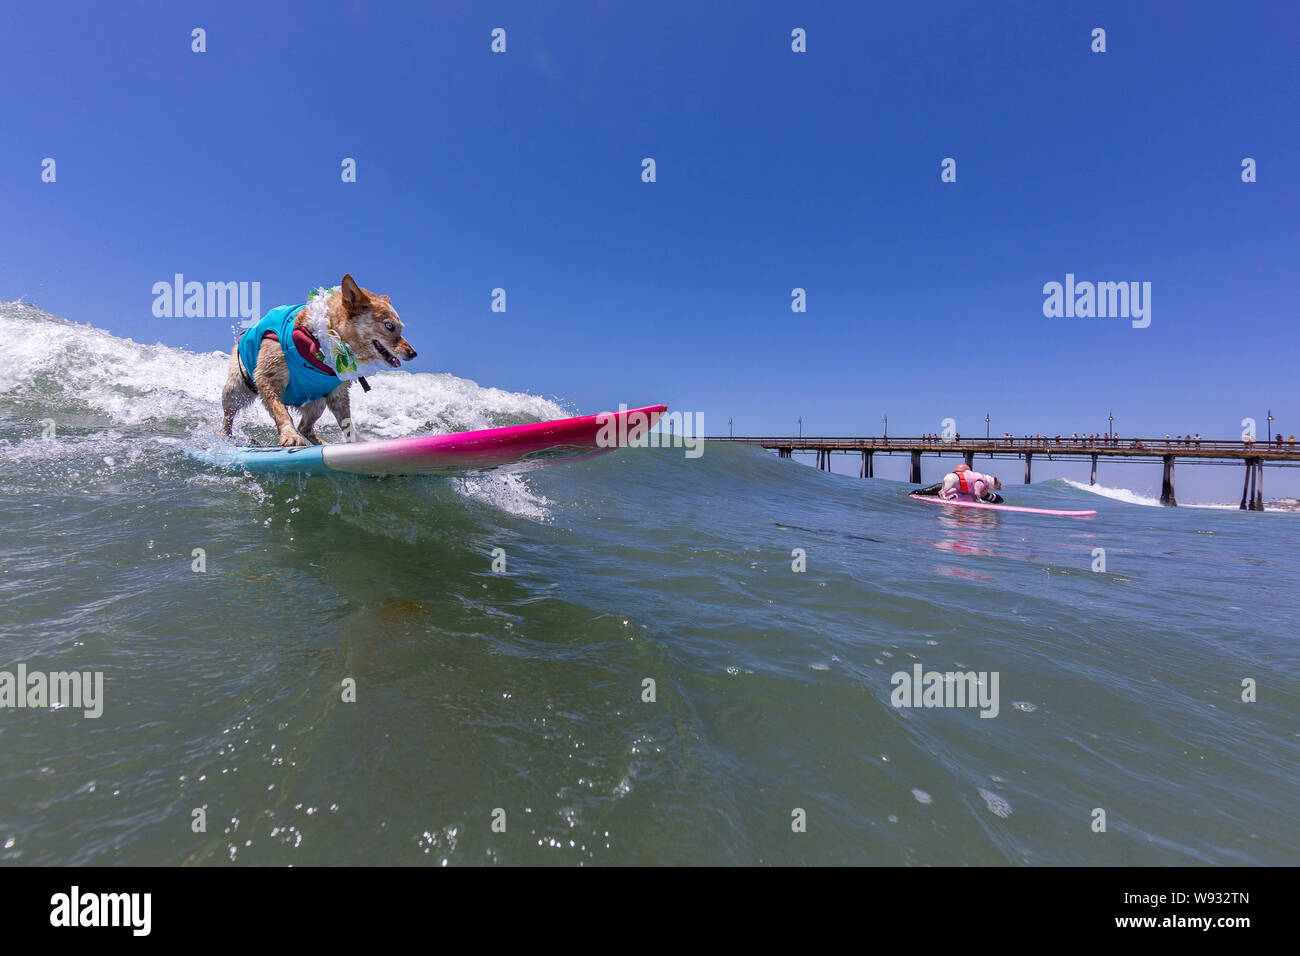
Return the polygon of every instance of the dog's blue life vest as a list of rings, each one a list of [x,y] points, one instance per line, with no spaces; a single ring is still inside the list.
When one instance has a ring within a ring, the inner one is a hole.
[[[284,391],[283,400],[286,405],[300,406],[323,397],[343,383],[335,374],[313,364],[300,352],[294,341],[293,321],[306,304],[298,304],[274,308],[256,324],[242,333],[238,343],[238,350],[246,381],[250,381],[264,337],[270,334],[276,337],[283,352],[289,369],[289,382]]]

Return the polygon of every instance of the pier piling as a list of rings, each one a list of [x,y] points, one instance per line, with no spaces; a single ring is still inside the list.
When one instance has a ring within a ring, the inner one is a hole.
[[[1172,507],[1176,506],[1174,483],[1174,455],[1164,455],[1163,460],[1163,467],[1162,488],[1160,500],[1161,504]]]
[[[1024,484],[1031,484],[1031,468],[1033,453],[1029,451],[1025,451],[1025,461]]]
[[[969,468],[973,468],[974,464],[974,451],[965,451],[964,456],[965,463]]]
[[[918,449],[911,451],[911,463],[910,482],[914,484],[919,484],[922,482],[921,473],[921,453]]]
[[[1091,454],[1091,468],[1090,485],[1096,485],[1097,481],[1097,472],[1098,454]]]
[[[1262,459],[1258,457],[1246,458],[1246,473],[1243,485],[1243,493],[1239,510],[1263,511],[1262,490]]]

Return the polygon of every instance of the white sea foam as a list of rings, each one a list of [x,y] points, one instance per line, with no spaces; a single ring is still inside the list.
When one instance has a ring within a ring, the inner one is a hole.
[[[1071,487],[1125,503],[1149,507],[1162,507],[1158,497],[1141,494],[1128,489],[1081,483],[1067,478],[1062,480]],[[1184,502],[1180,500],[1178,503],[1179,507],[1187,507],[1217,509],[1236,509],[1239,505],[1226,503],[1200,503]]]
[[[509,423],[570,417],[572,412],[552,401],[537,396],[480,386],[475,382],[448,374],[385,372],[368,379],[373,389],[365,394],[358,388],[352,389],[352,408],[362,436],[386,439],[433,432],[476,430]]]
[[[11,391],[28,385],[44,375],[57,382],[65,394],[107,414],[114,423],[134,424],[152,419],[180,418],[217,423],[220,407],[220,393],[227,374],[228,352],[196,353],[162,344],[144,345],[97,328],[53,317],[28,304],[0,303],[0,332],[7,344],[7,361],[0,365],[0,389]],[[373,388],[369,393],[353,388],[353,405],[362,434],[387,439],[431,431],[485,429],[506,421],[545,420],[572,414],[556,402],[537,396],[485,387],[451,374],[383,372],[368,379]],[[269,416],[257,403],[240,416],[271,423]]]
[[[485,474],[467,477],[457,482],[458,489],[463,495],[505,512],[541,521],[550,519],[549,499],[539,493],[532,490],[519,474]]]
[[[983,799],[989,811],[1000,818],[1007,818],[1012,814],[1013,810],[1009,802],[999,795],[985,789],[981,788],[977,791]]]
[[[57,384],[64,397],[104,413],[114,424],[133,424],[152,419],[191,418],[197,420],[219,406],[220,389],[225,377],[225,360],[212,353],[198,354],[160,344],[144,345],[97,328],[52,317],[30,304],[0,303],[0,335],[6,343],[6,361],[0,364],[0,391],[15,392],[42,378]]]
[[[1071,487],[1104,497],[1130,504],[1146,506],[1161,506],[1158,499],[1123,488],[1116,488],[1100,485],[1091,485],[1079,482],[1067,478],[1061,480]]]

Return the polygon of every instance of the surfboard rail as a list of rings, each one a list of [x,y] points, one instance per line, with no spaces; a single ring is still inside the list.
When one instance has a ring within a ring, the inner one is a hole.
[[[914,500],[928,502],[944,506],[955,507],[962,507],[1020,513],[1034,514],[1063,517],[1091,517],[1098,513],[1094,510],[1065,510],[1036,508],[972,501],[943,499],[935,496],[924,496],[909,493],[908,497]]]
[[[507,468],[520,470],[596,457],[630,445],[646,434],[668,408],[664,404],[571,418],[488,429],[383,440],[289,448],[279,447],[248,448],[225,445],[190,452],[210,464],[257,473],[346,473],[369,476],[410,475],[447,476]]]

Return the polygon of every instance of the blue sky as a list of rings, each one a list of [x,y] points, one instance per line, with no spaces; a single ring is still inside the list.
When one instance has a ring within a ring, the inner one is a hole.
[[[351,272],[365,287],[391,295],[420,354],[412,371],[448,371],[489,385],[559,397],[585,411],[659,401],[703,415],[709,433],[792,433],[801,414],[805,434],[866,434],[935,431],[951,415],[965,434],[981,433],[987,411],[995,433],[1103,430],[1113,408],[1119,433],[1236,435],[1246,415],[1298,434],[1296,287],[1300,247],[1299,9],[1294,3],[518,3],[53,3],[6,6],[0,99],[0,298],[28,297],[49,311],[135,338],[202,350],[230,348],[230,320],[154,318],[152,286],[178,272],[195,281],[260,281],[263,312]],[[1152,321],[1044,318],[1042,286],[1069,273],[1083,280],[1152,282]],[[340,182],[342,158],[357,158],[358,182]],[[957,159],[957,183],[939,182],[943,158]],[[1107,29],[1107,53],[1090,52],[1092,28]],[[807,313],[790,312],[792,288],[807,289]],[[489,51],[492,28],[507,30],[507,53]],[[1241,182],[1242,158],[1258,161],[1258,183]],[[40,182],[42,158],[56,158],[57,183]],[[192,28],[207,30],[207,53],[190,52]],[[790,51],[792,28],[806,29],[808,53]],[[494,287],[506,288],[508,312],[489,310]],[[641,182],[641,160],[656,159],[657,183]]]

